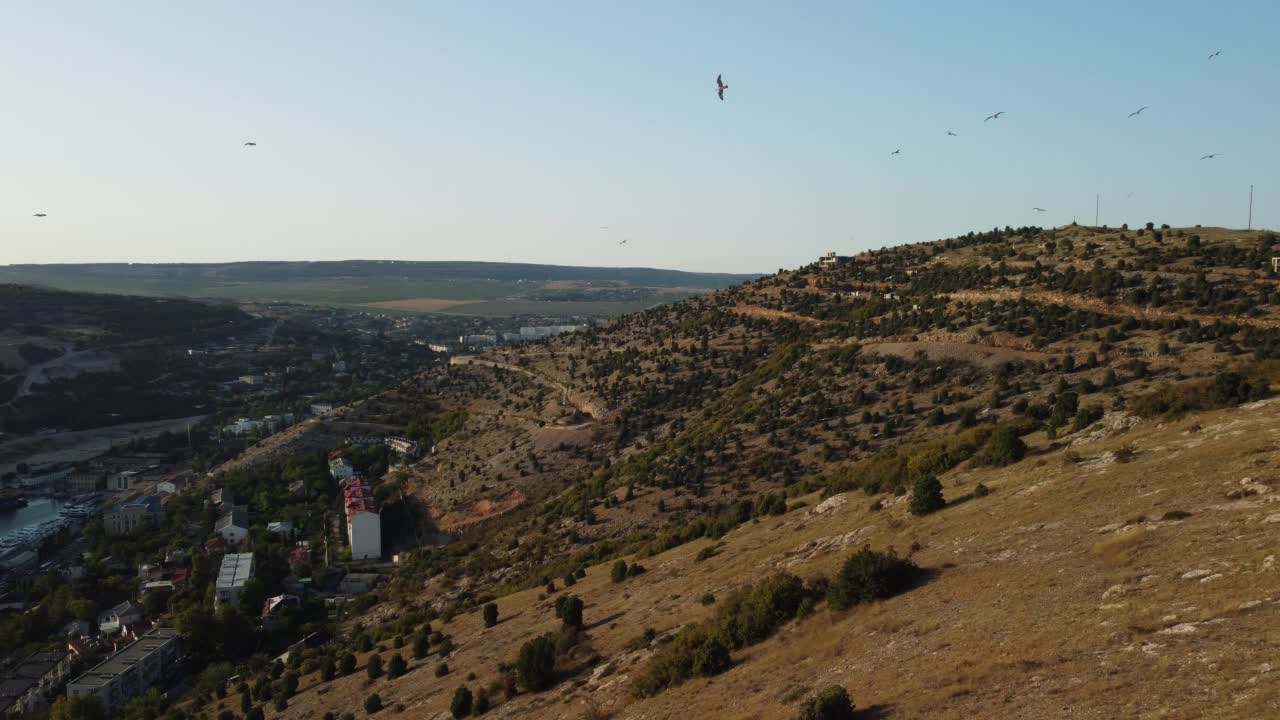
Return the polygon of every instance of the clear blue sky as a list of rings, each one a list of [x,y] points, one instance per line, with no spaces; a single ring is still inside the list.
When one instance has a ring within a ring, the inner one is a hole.
[[[1009,224],[1092,222],[1095,193],[1102,193],[1102,222],[1245,225],[1249,183],[1257,184],[1254,225],[1280,226],[1280,2],[825,2],[821,3],[573,2],[12,2],[0,15],[0,263],[362,258],[499,260],[764,272],[805,263],[827,248],[847,251],[917,241]],[[717,72],[731,85],[724,103],[714,97]]]

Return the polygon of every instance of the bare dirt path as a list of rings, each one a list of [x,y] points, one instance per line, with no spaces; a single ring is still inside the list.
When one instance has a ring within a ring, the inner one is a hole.
[[[1056,304],[1105,314],[1129,316],[1138,319],[1173,320],[1196,320],[1202,323],[1211,324],[1219,320],[1266,329],[1280,329],[1280,319],[1237,316],[1227,316],[1199,313],[1180,312],[1121,303],[1108,303],[1101,300],[1061,292],[1012,290],[982,291],[969,290],[947,293],[942,296],[967,302],[1031,300],[1037,302]]]
[[[778,320],[784,319],[813,324],[825,324],[825,321],[791,312],[766,308],[754,305],[744,305],[725,308],[730,312],[744,316]]]
[[[474,356],[452,356],[450,360],[450,365],[457,366],[478,366],[487,367],[525,374],[541,384],[552,388],[561,394],[562,402],[573,407],[598,421],[604,419],[608,415],[607,411],[600,402],[578,395],[564,385],[530,369],[509,363],[481,358]]]

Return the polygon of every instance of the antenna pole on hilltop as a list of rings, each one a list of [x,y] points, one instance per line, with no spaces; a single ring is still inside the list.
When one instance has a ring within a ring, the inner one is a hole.
[[[1249,201],[1248,225],[1247,229],[1251,230],[1252,222],[1252,217],[1253,195],[1254,186],[1251,184],[1250,188]]]
[[[1100,194],[1095,194],[1095,227],[1099,227],[1099,218],[1100,198]]]

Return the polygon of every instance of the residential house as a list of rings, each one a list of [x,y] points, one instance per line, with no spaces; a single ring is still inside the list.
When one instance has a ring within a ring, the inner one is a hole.
[[[131,601],[125,601],[98,615],[99,632],[103,635],[113,635],[126,626],[136,624],[144,618],[144,611],[141,606]]]
[[[247,510],[240,506],[237,506],[224,513],[216,523],[215,530],[229,547],[237,547],[247,538],[249,525]]]
[[[349,461],[341,457],[337,457],[329,460],[329,469],[332,477],[339,483],[341,483],[352,478],[355,474],[354,467]]]
[[[347,595],[353,595],[368,592],[375,587],[380,577],[377,573],[347,573],[339,583],[338,589],[340,593]]]
[[[237,504],[238,499],[234,491],[230,489],[215,489],[210,496],[210,502],[224,511]]]
[[[291,566],[310,564],[312,560],[312,550],[308,541],[300,541],[295,547],[290,550],[288,557]]]
[[[343,483],[344,502],[351,558],[354,560],[377,559],[381,557],[381,527],[379,510],[371,489],[365,477],[356,476]]]
[[[220,535],[215,536],[207,540],[204,546],[205,555],[212,561],[216,563],[220,563],[227,550],[226,543]]]
[[[295,529],[291,521],[284,520],[282,521],[275,521],[268,523],[267,530],[270,534],[276,535],[285,538],[289,538],[294,535]]]
[[[253,571],[253,553],[232,553],[223,557],[218,577],[215,584],[215,605],[229,603],[233,605],[238,604],[240,593],[248,579],[252,577]]]
[[[93,696],[98,698],[109,717],[131,699],[160,684],[175,671],[180,655],[178,634],[174,628],[153,628],[140,639],[114,654],[84,674],[67,684],[67,697]]]

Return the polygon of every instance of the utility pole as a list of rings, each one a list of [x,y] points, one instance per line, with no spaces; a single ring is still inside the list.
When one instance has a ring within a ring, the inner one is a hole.
[[[1252,183],[1250,187],[1249,204],[1248,221],[1248,225],[1247,229],[1251,230],[1252,220],[1253,192],[1254,188]]]
[[[1099,227],[1099,218],[1100,198],[1100,194],[1095,194],[1095,227]]]

